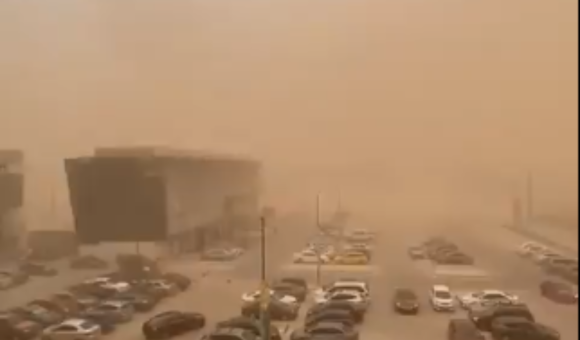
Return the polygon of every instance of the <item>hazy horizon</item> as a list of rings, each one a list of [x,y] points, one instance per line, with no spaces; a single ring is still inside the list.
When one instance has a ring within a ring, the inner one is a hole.
[[[0,148],[25,149],[27,159],[27,204],[33,229],[56,223],[50,215],[52,191],[56,192],[60,221],[68,221],[62,158],[89,153],[94,146],[157,145],[248,154],[264,160],[268,179],[267,201],[288,208],[312,206],[316,192],[323,192],[325,209],[333,210],[340,196],[350,210],[412,218],[458,214],[495,217],[510,213],[509,199],[522,192],[527,172],[534,172],[538,210],[549,214],[578,217],[578,2],[572,1],[517,0],[513,1],[342,0],[142,1],[105,2],[25,1],[7,0],[0,2]]]

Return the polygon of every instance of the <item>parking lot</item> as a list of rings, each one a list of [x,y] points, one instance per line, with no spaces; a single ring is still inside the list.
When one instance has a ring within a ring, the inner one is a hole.
[[[404,230],[383,228],[377,239],[373,259],[368,265],[334,266],[323,266],[321,273],[321,282],[327,282],[344,277],[365,279],[372,284],[372,303],[367,317],[360,331],[362,340],[382,340],[397,339],[424,340],[445,339],[449,318],[461,315],[462,311],[451,314],[434,312],[428,304],[428,290],[433,284],[446,283],[456,293],[487,289],[502,289],[518,295],[532,309],[538,320],[561,331],[562,339],[574,339],[578,337],[577,306],[558,305],[540,296],[538,285],[546,275],[514,254],[519,243],[524,241],[500,228],[483,230],[479,228],[432,228],[428,230],[410,226]],[[185,257],[167,263],[167,270],[179,272],[194,279],[192,289],[164,301],[153,312],[139,315],[130,323],[119,327],[113,334],[105,337],[111,340],[131,340],[142,339],[141,326],[143,322],[157,312],[169,310],[198,311],[204,313],[209,321],[207,329],[211,329],[211,324],[240,314],[241,294],[259,288],[260,256],[259,249],[251,249],[239,259],[230,263],[217,263],[203,262]],[[307,217],[300,217],[288,222],[277,234],[268,234],[268,273],[271,279],[282,276],[296,276],[306,278],[313,287],[316,283],[315,266],[292,264],[292,254],[302,248],[315,231],[313,224]],[[406,252],[409,246],[421,242],[434,233],[444,234],[463,248],[468,249],[477,262],[472,266],[452,269],[438,266],[426,261],[413,261]],[[0,298],[4,306],[26,303],[34,298],[64,289],[64,287],[96,273],[79,272],[64,274],[57,277],[35,279],[23,286],[13,290],[0,293]],[[394,311],[392,302],[393,292],[396,288],[412,288],[418,293],[422,307],[417,316],[401,315]],[[300,320],[279,325],[293,329],[300,327]],[[193,339],[191,334],[174,339]],[[307,298],[305,305],[312,304],[312,300]],[[302,314],[308,307],[302,306]],[[376,226],[364,225],[370,229]]]

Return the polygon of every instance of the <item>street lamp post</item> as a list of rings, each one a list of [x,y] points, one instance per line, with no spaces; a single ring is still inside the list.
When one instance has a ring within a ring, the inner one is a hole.
[[[321,257],[322,255],[319,249],[316,249],[317,262],[316,269],[316,281],[318,286],[322,285],[321,284],[321,275],[322,259]],[[321,230],[320,211],[320,199],[321,195],[317,193],[316,200],[316,227],[318,232],[322,231]]]
[[[261,287],[261,312],[260,314],[262,326],[262,339],[270,340],[270,317],[269,312],[270,296],[269,289],[267,281],[267,264],[266,260],[267,256],[266,241],[266,218],[262,215],[261,220]]]

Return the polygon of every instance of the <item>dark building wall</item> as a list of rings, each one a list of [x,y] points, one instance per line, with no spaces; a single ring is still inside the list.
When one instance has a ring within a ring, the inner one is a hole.
[[[23,233],[22,216],[22,211],[24,192],[24,174],[23,172],[24,158],[23,152],[19,150],[0,150],[0,253],[17,251]]]
[[[106,238],[110,241],[132,241],[187,240],[187,248],[203,248],[205,244],[219,237],[224,227],[233,225],[226,216],[257,214],[260,189],[260,163],[243,159],[232,159],[227,157],[160,152],[141,148],[135,150],[113,149],[97,150],[94,157],[66,160],[66,165],[71,203],[77,231],[83,241]]]
[[[89,157],[80,159],[69,159],[65,161],[70,198],[75,227],[81,242],[88,243],[100,241],[110,241],[115,242],[156,241],[166,238],[166,229],[165,191],[163,177],[159,174],[157,160],[141,158],[107,157]]]

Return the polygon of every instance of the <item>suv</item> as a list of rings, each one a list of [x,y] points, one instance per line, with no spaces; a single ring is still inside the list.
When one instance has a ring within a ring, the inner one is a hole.
[[[474,323],[467,319],[451,319],[448,326],[447,336],[448,340],[485,340],[485,336],[478,330]]]
[[[476,327],[482,331],[491,331],[494,320],[501,317],[518,317],[526,319],[534,323],[535,319],[529,308],[525,305],[503,305],[494,305],[482,310],[470,310],[468,314],[469,319],[476,325]]]

